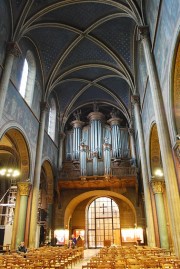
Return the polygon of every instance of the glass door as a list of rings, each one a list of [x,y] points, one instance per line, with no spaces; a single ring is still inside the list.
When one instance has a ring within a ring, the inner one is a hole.
[[[119,209],[116,203],[111,199],[107,197],[100,197],[93,201],[89,207],[88,214],[88,242],[89,248],[96,248],[103,247],[105,243],[105,242],[109,242],[109,244],[120,243],[120,228]]]

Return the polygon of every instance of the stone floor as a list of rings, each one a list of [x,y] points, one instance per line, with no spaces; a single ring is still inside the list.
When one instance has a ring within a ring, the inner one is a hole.
[[[86,265],[88,261],[89,261],[91,257],[96,255],[100,250],[98,249],[88,249],[84,250],[84,259],[80,261],[82,262],[78,263],[77,264],[72,266],[72,269],[82,269],[82,265]]]

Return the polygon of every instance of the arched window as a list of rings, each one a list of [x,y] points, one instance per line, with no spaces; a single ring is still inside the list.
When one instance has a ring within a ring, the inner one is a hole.
[[[107,197],[101,197],[96,199],[90,204],[88,212],[88,238],[89,246],[90,248],[103,247],[105,243],[109,241],[110,244],[118,243],[115,241],[120,238],[120,221],[119,208],[117,204],[111,199]]]
[[[22,74],[20,85],[20,93],[30,107],[31,107],[32,103],[33,96],[34,90],[35,79],[36,71],[36,67],[34,58],[31,52],[29,51],[27,51],[25,60],[24,61],[23,69]]]
[[[25,98],[26,88],[27,83],[28,71],[28,63],[26,59],[25,58],[24,62],[22,74],[20,86],[20,94],[21,94],[23,98]]]
[[[56,118],[56,104],[54,99],[52,98],[50,102],[49,118],[48,127],[48,133],[52,139],[53,141],[55,137]]]

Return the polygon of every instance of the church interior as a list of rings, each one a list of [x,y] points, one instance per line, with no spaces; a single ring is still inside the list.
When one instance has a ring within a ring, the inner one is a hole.
[[[85,249],[100,249],[106,246],[115,246],[130,247],[135,245],[160,248],[170,251],[180,258],[180,73],[180,2],[172,0],[60,0],[1,0],[0,9],[0,250],[16,250],[21,241],[30,249],[50,246],[67,247],[72,234],[76,239],[81,238],[81,245]]]

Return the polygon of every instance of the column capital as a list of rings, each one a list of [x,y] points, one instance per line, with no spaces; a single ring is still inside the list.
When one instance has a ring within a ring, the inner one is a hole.
[[[30,189],[31,187],[31,183],[29,182],[18,182],[17,185],[19,190],[20,196],[28,196],[29,194]]]
[[[152,189],[154,194],[164,193],[162,192],[164,192],[165,184],[164,180],[155,178],[154,178],[150,180],[151,187]]]
[[[141,40],[142,42],[142,40],[150,37],[149,28],[149,26],[145,25],[143,26],[138,26],[137,30],[138,28],[138,40]]]
[[[128,130],[130,135],[134,135],[135,131],[134,128],[129,128]]]
[[[20,48],[17,42],[8,42],[7,45],[7,53],[10,54],[15,55],[13,56],[19,57],[21,54],[22,53]]]
[[[40,110],[41,112],[46,111],[48,111],[49,107],[48,103],[44,101],[43,101],[41,102],[40,103]]]
[[[64,140],[66,136],[64,132],[60,132],[60,140]]]
[[[138,104],[139,106],[140,102],[140,99],[139,95],[132,95],[131,98],[131,102],[133,105]]]

